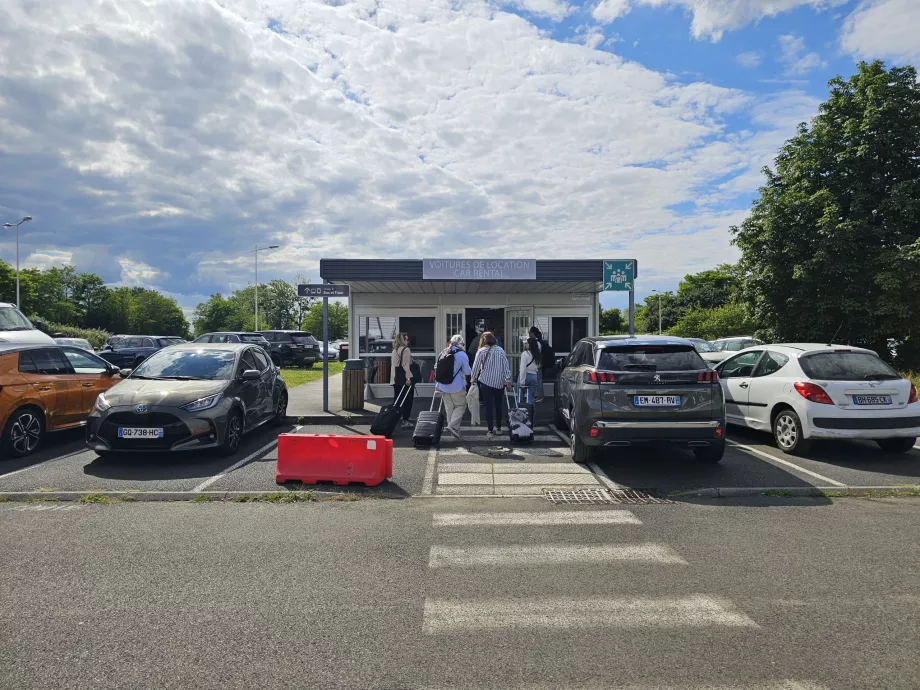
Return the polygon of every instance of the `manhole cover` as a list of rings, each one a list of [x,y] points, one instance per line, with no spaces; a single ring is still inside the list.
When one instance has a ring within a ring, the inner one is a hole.
[[[619,490],[603,489],[580,489],[572,490],[543,488],[543,494],[551,503],[560,504],[670,504],[675,502],[664,497],[658,492],[653,490],[645,490],[623,489]]]

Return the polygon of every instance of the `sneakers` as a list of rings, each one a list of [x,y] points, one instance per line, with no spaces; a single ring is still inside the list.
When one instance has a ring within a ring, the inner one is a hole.
[[[492,440],[495,436],[494,432],[490,430],[491,431],[487,431],[486,435],[486,439],[488,440]]]
[[[462,438],[461,434],[457,431],[450,427],[445,427],[449,434],[458,439]]]
[[[405,429],[414,427],[413,426],[413,424],[408,420],[403,420],[401,424],[401,428]]]

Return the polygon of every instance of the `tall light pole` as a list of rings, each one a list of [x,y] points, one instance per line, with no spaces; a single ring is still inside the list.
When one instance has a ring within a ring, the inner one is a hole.
[[[259,319],[258,296],[259,287],[258,270],[258,253],[261,251],[279,248],[279,245],[272,245],[264,247],[259,247],[257,244],[252,252],[254,253],[255,261],[255,331],[259,332]]]
[[[14,224],[8,223],[4,223],[3,227],[7,228],[16,227],[16,305],[17,309],[20,308],[20,271],[19,248],[19,225],[32,220],[32,216],[24,216],[20,221]]]
[[[662,315],[661,298],[661,294],[658,290],[654,290],[651,292],[657,293],[658,297],[659,324],[659,335],[663,334],[662,333]]]

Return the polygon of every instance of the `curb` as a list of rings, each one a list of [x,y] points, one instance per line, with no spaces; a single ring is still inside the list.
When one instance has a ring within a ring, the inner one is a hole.
[[[20,502],[38,499],[53,502],[72,502],[88,496],[102,496],[124,502],[190,502],[199,497],[205,496],[216,502],[225,502],[240,498],[258,498],[268,496],[278,496],[287,494],[296,495],[310,494],[318,501],[333,499],[337,500],[346,495],[350,500],[379,499],[399,499],[404,497],[385,494],[372,494],[316,490],[288,491],[280,488],[275,491],[203,491],[199,492],[189,491],[44,491],[0,492],[0,502]]]
[[[850,497],[869,496],[877,491],[892,494],[911,494],[920,492],[920,486],[914,485],[902,485],[900,486],[861,486],[827,487],[712,487],[694,490],[674,492],[668,494],[668,498],[727,498],[761,496],[798,497]]]

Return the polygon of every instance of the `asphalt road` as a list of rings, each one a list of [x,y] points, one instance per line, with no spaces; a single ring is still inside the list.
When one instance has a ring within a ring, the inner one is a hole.
[[[735,688],[749,690],[904,690],[918,688],[920,624],[920,499],[791,499],[763,498],[628,506],[552,506],[544,500],[443,498],[274,505],[222,503],[0,504],[0,687],[7,688],[455,688]]]

